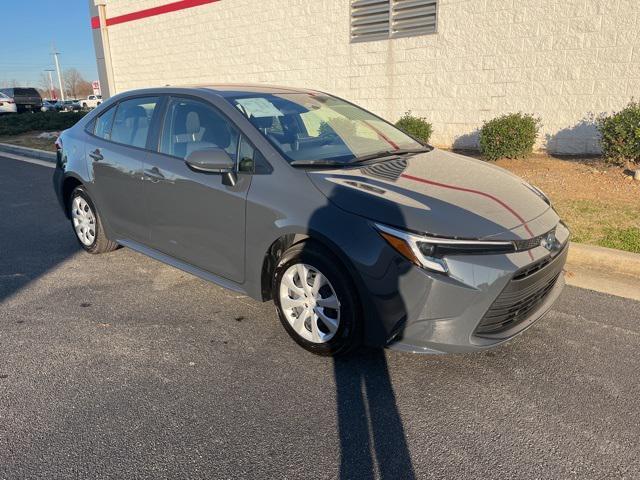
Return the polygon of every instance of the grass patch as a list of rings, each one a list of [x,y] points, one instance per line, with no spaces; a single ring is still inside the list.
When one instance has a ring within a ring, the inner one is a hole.
[[[624,229],[612,228],[605,229],[604,236],[600,242],[600,245],[605,247],[628,251],[635,253],[640,253],[640,228],[634,227]]]
[[[51,138],[38,138],[38,132],[34,133],[29,133],[13,136],[0,136],[0,143],[4,143],[47,151],[55,152],[55,140]]]
[[[610,202],[580,199],[581,200],[561,200],[554,204],[559,215],[565,220],[572,232],[572,240],[579,243],[585,243],[634,252],[640,252],[640,205],[630,205]]]

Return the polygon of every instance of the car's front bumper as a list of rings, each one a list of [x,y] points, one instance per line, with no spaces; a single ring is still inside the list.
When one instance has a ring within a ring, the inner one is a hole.
[[[399,292],[406,309],[406,320],[387,346],[392,349],[420,353],[458,353],[482,350],[504,342],[525,330],[549,310],[564,287],[563,269],[569,247],[568,243],[569,231],[559,223],[556,234],[563,247],[552,253],[542,246],[526,251],[503,255],[451,257],[447,261],[450,271],[449,275],[433,274],[414,267],[401,278]],[[542,263],[543,267],[522,277],[530,267]]]

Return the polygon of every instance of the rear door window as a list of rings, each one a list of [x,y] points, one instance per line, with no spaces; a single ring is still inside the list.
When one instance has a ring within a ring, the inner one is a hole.
[[[140,148],[145,148],[146,144],[152,117],[156,107],[159,101],[159,97],[141,97],[120,102],[117,109],[113,122],[113,126],[111,130],[111,141]]]

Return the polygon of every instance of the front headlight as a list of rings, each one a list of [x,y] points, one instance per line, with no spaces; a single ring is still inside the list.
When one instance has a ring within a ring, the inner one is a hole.
[[[411,262],[420,267],[441,273],[448,273],[448,268],[445,257],[454,255],[485,254],[497,254],[508,253],[516,251],[514,243],[509,241],[492,241],[448,239],[415,234],[376,223],[375,227],[383,238],[397,251]]]

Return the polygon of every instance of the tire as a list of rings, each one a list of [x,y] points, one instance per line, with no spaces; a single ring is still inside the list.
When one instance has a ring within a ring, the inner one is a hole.
[[[100,216],[97,211],[91,199],[83,186],[78,186],[72,192],[68,203],[69,215],[74,234],[79,243],[84,250],[92,254],[97,254],[109,252],[118,248],[118,244],[108,239],[105,235]]]
[[[282,324],[287,332],[298,344],[311,353],[324,356],[342,356],[352,351],[360,345],[362,336],[362,321],[361,307],[352,279],[340,263],[330,252],[313,242],[304,242],[290,247],[282,256],[274,272],[273,285],[273,298]],[[320,282],[321,287],[315,297],[311,293],[319,272],[327,283]],[[306,270],[308,291],[301,284],[300,266]],[[334,304],[333,293],[337,299],[338,309],[329,308],[329,304]],[[295,291],[290,287],[293,280]]]

